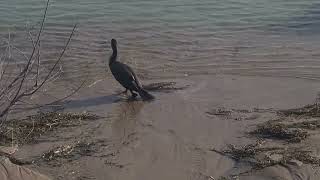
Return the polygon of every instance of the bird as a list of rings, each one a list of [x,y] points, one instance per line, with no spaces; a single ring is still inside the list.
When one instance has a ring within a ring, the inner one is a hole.
[[[127,93],[128,89],[131,93],[133,98],[136,98],[138,93],[142,99],[142,100],[146,101],[155,99],[155,97],[145,90],[142,86],[138,78],[134,72],[132,68],[125,64],[118,61],[117,60],[118,56],[117,41],[114,39],[112,39],[111,42],[112,53],[109,59],[109,67],[113,76],[125,89],[126,90],[122,93]]]

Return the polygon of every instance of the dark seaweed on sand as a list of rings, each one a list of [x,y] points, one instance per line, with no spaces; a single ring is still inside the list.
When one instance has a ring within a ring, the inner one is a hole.
[[[284,110],[279,111],[279,114],[286,116],[293,116],[291,115],[298,116],[303,116],[316,117],[320,117],[320,107],[319,103],[314,103],[316,104],[307,105],[303,107],[299,108]]]
[[[295,127],[295,126],[285,124],[273,121],[269,121],[261,125],[258,125],[257,129],[251,132],[250,133],[250,134],[265,138],[270,138],[274,139],[285,140],[289,142],[300,142],[305,139],[309,136],[308,132]]]
[[[319,128],[320,128],[320,120],[313,120],[309,121],[306,121],[298,122],[288,125],[289,129],[290,127],[293,128],[297,128],[297,127],[305,129],[315,130]]]
[[[274,147],[263,147],[264,141],[257,141],[256,143],[247,145],[241,146],[228,145],[227,148],[221,151],[214,149],[210,150],[231,158],[238,162],[243,161],[251,164],[253,170],[257,170],[276,165],[283,165],[287,164],[296,160],[306,164],[311,164],[319,166],[320,164],[320,159],[317,157],[311,155],[311,151],[307,151],[302,149],[296,148]],[[277,155],[277,158],[273,158],[272,155]]]
[[[77,143],[71,144],[63,145],[50,150],[49,151],[44,153],[41,157],[44,161],[51,161],[55,160],[62,159],[74,160],[83,156],[92,154],[94,152],[93,145],[94,147],[94,143],[79,142],[75,142]]]
[[[278,115],[277,119],[267,121],[257,126],[254,130],[249,132],[252,137],[260,139],[255,143],[241,146],[237,146],[230,144],[228,145],[222,150],[211,149],[211,150],[224,156],[226,156],[238,162],[247,163],[251,169],[247,170],[236,175],[241,175],[254,172],[254,171],[263,169],[270,166],[281,165],[287,166],[288,165],[301,166],[304,164],[309,164],[317,166],[320,166],[320,157],[313,151],[309,149],[313,148],[305,144],[299,148],[297,144],[293,145],[290,143],[299,143],[306,139],[310,134],[312,129],[314,131],[320,129],[320,107],[318,103],[309,105],[300,108],[276,111]],[[211,115],[216,115],[227,114],[227,110],[221,111],[220,110],[207,113]],[[277,146],[276,147],[273,140],[271,144],[267,143],[266,139],[270,139],[283,140],[276,142]],[[229,178],[222,177],[226,179],[233,179],[228,177]],[[285,140],[285,143],[281,142]]]
[[[217,108],[219,109],[214,109],[205,113],[209,114],[207,115],[225,116],[228,116],[232,114],[232,111],[231,110],[227,110],[223,108]]]
[[[285,140],[289,142],[300,142],[305,139],[309,136],[309,132],[306,130],[315,130],[320,128],[320,119],[317,118],[320,117],[319,103],[314,103],[316,104],[309,105],[299,108],[284,110],[278,111],[280,118],[278,119],[283,122],[277,121],[273,121],[271,120],[266,122],[261,125],[258,125],[257,129],[249,133],[254,135],[266,138],[271,138],[276,139]],[[293,120],[292,124],[283,120]]]

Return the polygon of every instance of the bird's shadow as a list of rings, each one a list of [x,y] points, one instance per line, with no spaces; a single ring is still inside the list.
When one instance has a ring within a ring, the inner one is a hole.
[[[74,109],[84,107],[89,107],[93,106],[106,105],[121,102],[140,101],[140,99],[131,97],[132,96],[121,96],[118,94],[114,94],[105,96],[92,97],[83,99],[71,100],[67,100],[63,102],[62,103],[64,107],[70,109]]]
[[[65,107],[63,108],[74,109],[84,107],[89,107],[94,106],[111,104],[121,102],[141,101],[141,99],[139,98],[135,98],[129,95],[123,96],[123,92],[119,91],[114,94],[105,96],[92,97],[84,99],[74,100],[67,100],[60,103]],[[181,90],[187,87],[176,87],[176,82],[156,82],[158,83],[153,83],[146,85],[143,86],[146,90],[151,91],[164,91],[164,92],[176,90]]]

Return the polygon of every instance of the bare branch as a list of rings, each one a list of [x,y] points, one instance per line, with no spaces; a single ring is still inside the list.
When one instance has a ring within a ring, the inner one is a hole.
[[[6,47],[5,52],[1,55],[0,60],[0,83],[2,79],[5,71],[4,65],[5,61],[4,58],[6,54],[6,52],[8,49],[8,47]]]
[[[40,70],[39,72],[40,64],[40,56],[41,42],[39,42],[38,48],[37,63],[36,75],[35,86],[38,86],[38,81]]]
[[[4,116],[10,109],[15,103],[23,97],[32,95],[33,94],[39,90],[48,80],[51,76],[52,73],[56,67],[59,62],[61,61],[64,54],[71,40],[76,28],[77,24],[75,24],[69,37],[59,57],[56,61],[54,65],[49,72],[45,78],[39,86],[32,88],[29,89],[20,94],[21,89],[26,76],[26,72],[24,75],[20,83],[17,91],[14,97],[9,104],[0,114],[0,118]]]
[[[57,66],[62,60],[62,58],[66,51],[74,34],[77,24],[75,24],[63,49],[59,56],[52,67],[46,75],[41,83],[39,85],[40,59],[40,50],[41,46],[40,41],[42,32],[44,28],[44,24],[50,0],[47,0],[47,2],[41,23],[40,28],[37,35],[36,41],[35,42],[32,35],[29,31],[29,37],[32,43],[33,47],[32,51],[30,56],[28,57],[21,51],[16,47],[10,44],[11,36],[9,32],[7,51],[9,52],[9,57],[11,57],[11,50],[12,48],[16,49],[20,53],[24,55],[27,60],[26,64],[21,72],[16,75],[8,84],[6,82],[6,87],[1,90],[0,97],[1,104],[0,107],[4,106],[0,113],[0,119],[7,115],[11,108],[19,102],[23,102],[21,99],[24,97],[30,96],[37,92],[42,86],[54,78],[59,74],[52,75]],[[25,81],[27,80],[28,74],[32,71],[35,60],[34,57],[36,53],[37,49],[37,61],[36,78],[35,85],[31,87],[25,87]],[[49,104],[52,104],[61,101],[71,96],[75,93],[85,84],[85,80],[79,87],[70,94],[63,98],[53,102]],[[3,79],[4,70],[2,66],[1,68],[0,81],[2,77]]]
[[[60,61],[61,61],[64,54],[72,38],[72,37],[74,34],[77,24],[75,24],[69,37],[66,44],[65,45],[59,57],[52,68],[51,69],[41,84],[38,86],[32,91],[28,93],[24,94],[24,96],[28,96],[33,94],[39,89],[47,82],[51,75],[54,70]]]
[[[34,55],[35,51],[40,39],[40,36],[43,30],[44,24],[46,17],[47,12],[50,0],[47,0],[46,6],[45,9],[42,20],[41,24],[40,29],[37,36],[36,46],[34,47],[30,56],[28,60],[27,64],[21,73],[8,85],[6,89],[1,92],[0,95],[1,97],[8,89],[12,88],[12,87],[18,80],[22,78],[21,84],[23,84],[25,77],[25,75],[27,71],[28,70]],[[20,91],[21,90],[17,91],[20,92]]]
[[[10,45],[11,37],[10,30],[8,30],[8,56],[10,60],[12,55],[11,53],[11,49]]]
[[[80,90],[85,84],[86,80],[85,80],[79,85],[81,86],[79,86],[74,90],[72,91],[74,92],[72,92],[66,96],[55,101],[44,105],[51,105],[62,101],[72,96]]]
[[[46,104],[41,104],[31,103],[21,100],[19,100],[17,101],[28,105],[33,105],[33,107],[27,108],[22,108],[25,110],[29,110],[37,108],[40,108],[46,106],[58,106],[60,105],[55,105],[55,104],[63,101],[69,98],[75,94],[82,88],[83,88],[87,80],[86,78],[79,86],[70,93],[67,95],[63,97],[58,99],[58,98],[55,97],[57,100],[54,101]],[[20,107],[19,109],[21,109]]]

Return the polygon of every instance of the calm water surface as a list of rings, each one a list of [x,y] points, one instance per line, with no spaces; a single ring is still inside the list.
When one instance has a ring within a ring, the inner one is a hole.
[[[49,8],[43,40],[43,61],[49,64],[62,47],[74,23],[78,23],[78,29],[63,63],[65,79],[88,76],[94,79],[105,76],[105,64],[110,52],[109,42],[111,38],[118,38],[121,58],[139,70],[140,75],[149,74],[151,78],[161,78],[200,74],[226,74],[264,76],[303,78],[316,80],[320,79],[320,64],[318,60],[320,56],[320,2],[316,0],[287,0],[201,0],[197,1],[187,0],[178,0],[174,1],[164,0],[125,0],[120,2],[113,0],[52,0]],[[40,22],[46,0],[6,0],[0,2],[0,30],[2,40],[8,38],[8,32],[11,32],[14,45],[27,52],[31,45],[27,40],[25,29]]]
[[[63,72],[61,77],[63,88],[53,83],[42,88],[43,93],[38,93],[31,99],[47,103],[69,94],[69,85],[80,84],[82,79],[89,79],[88,84],[102,80],[89,88],[83,88],[65,104],[66,110],[92,112],[105,117],[99,121],[89,122],[72,130],[53,137],[65,142],[73,141],[74,137],[89,142],[106,142],[96,153],[102,156],[89,156],[60,166],[46,165],[38,167],[61,179],[65,175],[72,177],[107,179],[204,179],[203,172],[216,177],[227,172],[234,166],[235,173],[246,163],[234,163],[218,154],[208,152],[212,147],[219,149],[243,140],[244,133],[257,122],[275,119],[269,112],[256,114],[244,113],[238,116],[238,111],[229,116],[209,116],[206,112],[216,109],[250,109],[278,108],[283,109],[312,101],[319,87],[320,75],[320,0],[151,0],[51,0],[41,45],[41,64],[51,66],[61,50],[74,24],[78,23],[77,31],[60,66]],[[132,66],[146,84],[148,79],[155,81],[166,80],[182,82],[190,86],[184,90],[166,94],[151,92],[157,97],[156,101],[149,103],[117,101],[119,97],[114,95],[115,90],[120,88],[111,75],[106,73],[111,38],[118,38],[121,59]],[[39,26],[46,0],[0,0],[0,53],[5,51],[9,31],[11,44],[28,54],[32,48],[26,30],[34,25]],[[50,142],[35,146],[30,146],[18,151],[27,154],[37,152],[32,158],[37,157],[40,149],[46,146],[54,147],[58,144],[50,137]],[[24,58],[13,48],[14,53],[12,59],[20,63]],[[124,165],[124,168],[106,168],[106,162]],[[279,174],[296,173],[292,171],[289,172],[278,169]],[[109,151],[116,155],[111,157]],[[299,177],[308,177],[298,174]],[[79,171],[81,176],[76,176]]]

